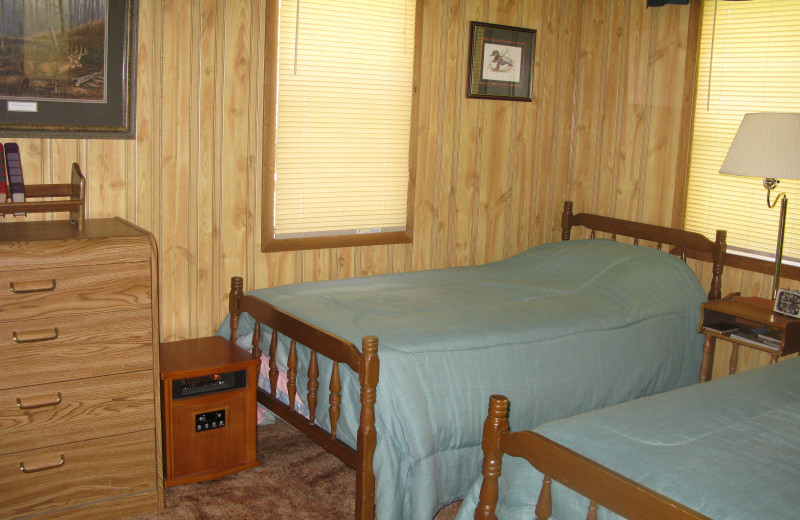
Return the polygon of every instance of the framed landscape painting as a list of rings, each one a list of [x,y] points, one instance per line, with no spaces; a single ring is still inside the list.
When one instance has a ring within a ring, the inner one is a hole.
[[[0,0],[0,136],[17,137],[129,138],[135,137],[135,93],[137,0]]]
[[[469,70],[467,92],[467,97],[528,101],[532,100],[533,67],[535,48],[535,30],[472,21],[470,32]]]

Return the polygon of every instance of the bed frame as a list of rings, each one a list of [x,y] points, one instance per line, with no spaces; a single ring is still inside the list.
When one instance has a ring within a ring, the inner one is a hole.
[[[488,416],[484,424],[482,444],[484,455],[482,470],[483,479],[478,502],[474,515],[475,519],[498,520],[495,511],[498,495],[498,483],[504,454],[524,458],[544,476],[535,511],[537,520],[548,520],[551,515],[551,482],[555,480],[579,493],[590,500],[586,520],[596,520],[598,504],[630,520],[711,520],[707,517],[627,478],[541,435],[531,431],[509,432],[508,415],[508,399],[501,395],[490,396]]]
[[[360,351],[354,344],[255,297],[244,294],[242,277],[232,277],[229,303],[231,342],[236,342],[240,313],[247,313],[256,320],[252,342],[254,357],[261,358],[259,323],[272,329],[269,352],[269,370],[270,390],[258,389],[258,401],[276,415],[335,455],[356,470],[356,488],[355,519],[360,520],[374,519],[375,479],[372,461],[376,446],[375,415],[376,389],[379,371],[378,338],[374,336],[364,336]],[[562,240],[570,240],[572,227],[580,226],[589,229],[591,238],[595,238],[598,232],[610,234],[610,238],[616,240],[617,236],[631,237],[636,245],[641,240],[655,243],[660,250],[664,244],[674,247],[669,251],[685,259],[690,251],[699,256],[712,259],[712,278],[709,299],[719,299],[725,246],[725,231],[718,231],[715,243],[697,233],[583,213],[574,215],[572,202],[566,201],[562,215]],[[310,414],[309,419],[294,410],[294,405],[286,405],[276,397],[278,374],[275,358],[279,334],[290,339],[287,377],[290,403],[294,403],[296,392],[297,363],[296,342],[312,350],[308,368],[308,390],[305,401]],[[361,410],[356,449],[352,448],[335,437],[341,401],[339,367],[342,363],[359,374]],[[333,371],[328,386],[329,415],[331,420],[331,432],[316,425],[314,413],[318,402],[319,374],[317,363],[318,354],[333,360]]]

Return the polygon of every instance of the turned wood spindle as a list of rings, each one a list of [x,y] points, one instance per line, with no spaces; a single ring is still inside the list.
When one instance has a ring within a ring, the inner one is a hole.
[[[360,361],[359,378],[361,389],[361,405],[360,424],[357,435],[358,457],[357,461],[358,475],[356,485],[356,518],[374,519],[375,487],[375,477],[372,464],[368,461],[372,460],[377,442],[374,407],[376,402],[376,391],[379,375],[378,340],[376,336],[369,335],[362,338],[362,352]]]
[[[295,410],[296,387],[297,367],[298,360],[297,358],[296,343],[293,338],[290,343],[290,347],[288,360],[287,381],[288,399],[291,410]]]
[[[239,299],[243,294],[243,281],[242,277],[231,277],[231,292],[229,298],[229,304],[230,326],[231,331],[229,340],[233,343],[236,342],[239,319],[240,312],[238,308]]]
[[[276,356],[278,340],[278,335],[277,330],[273,329],[271,337],[269,352],[269,378],[271,395],[276,396],[277,384],[279,372],[277,367]]]
[[[317,393],[319,385],[318,381],[319,373],[317,362],[317,352],[312,350],[309,362],[308,373],[308,382],[307,386],[308,390],[307,395],[307,400],[309,415],[309,421],[312,425],[315,420],[315,411],[317,403]]]
[[[597,520],[597,516],[598,506],[596,502],[592,501],[590,501],[587,515],[586,520]]]
[[[331,438],[335,438],[340,410],[339,405],[341,401],[341,394],[340,396],[341,385],[339,373],[339,363],[333,361],[331,377],[329,388],[329,412],[331,431]]]
[[[551,517],[552,511],[551,484],[551,478],[545,475],[543,479],[542,486],[535,510],[536,520],[547,520]]]
[[[495,509],[498,498],[498,481],[501,471],[503,453],[499,446],[500,439],[503,433],[507,433],[509,428],[507,419],[508,409],[508,399],[501,395],[492,395],[489,400],[488,414],[483,427],[482,448],[484,455],[482,466],[483,481],[479,495],[479,501],[475,511],[474,519],[485,519],[492,520],[496,519]]]
[[[252,341],[252,347],[251,354],[253,358],[260,359],[262,354],[260,346],[261,334],[261,328],[260,323],[256,321],[253,332]]]

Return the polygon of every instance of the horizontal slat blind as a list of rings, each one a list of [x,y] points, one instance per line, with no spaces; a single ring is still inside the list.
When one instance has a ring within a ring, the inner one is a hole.
[[[800,112],[800,3],[796,0],[753,0],[744,2],[705,0],[701,34],[698,70],[698,85],[694,120],[686,214],[686,228],[713,237],[716,229],[728,230],[728,246],[738,249],[774,255],[778,231],[779,208],[768,209],[766,191],[760,179],[719,174],[719,170],[744,114],[750,112]],[[775,193],[786,192],[789,200],[784,253],[786,257],[800,257],[800,181],[781,180]],[[764,171],[764,177],[772,177],[770,171]]]
[[[281,3],[280,19],[275,178],[275,238],[288,238],[402,230],[406,229],[414,54],[415,0],[305,0],[295,1],[285,0]]]

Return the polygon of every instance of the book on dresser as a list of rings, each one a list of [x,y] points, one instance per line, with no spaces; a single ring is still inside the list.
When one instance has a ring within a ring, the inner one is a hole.
[[[120,218],[86,219],[83,228],[66,220],[0,222],[0,364],[3,376],[0,380],[0,519],[114,520],[163,509],[163,485],[161,441],[157,255],[153,234]]]
[[[6,163],[3,143],[0,143],[0,203],[5,203],[7,199],[7,186]]]
[[[12,202],[25,202],[25,195],[23,174],[21,158],[19,150],[19,146],[15,143],[5,143],[4,147],[5,157],[5,167],[8,179],[8,195]],[[23,212],[18,212],[14,214],[20,216],[26,214]]]

